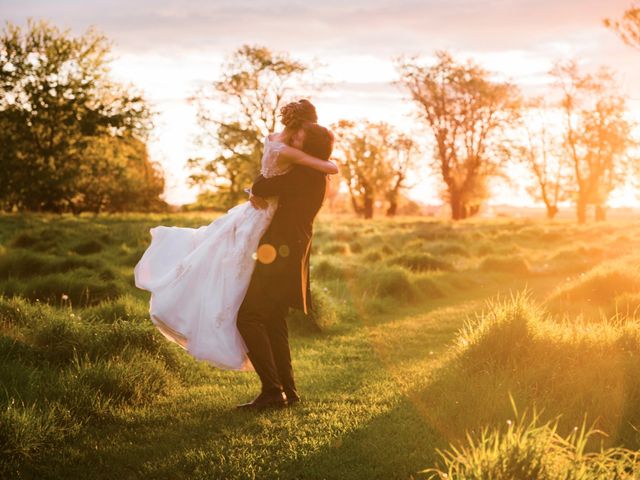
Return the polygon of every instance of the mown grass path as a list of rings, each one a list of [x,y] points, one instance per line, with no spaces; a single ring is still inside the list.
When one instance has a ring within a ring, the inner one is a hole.
[[[436,447],[445,447],[446,439],[432,424],[420,401],[420,394],[447,359],[448,345],[466,317],[481,309],[486,298],[525,286],[512,283],[507,287],[502,282],[489,282],[437,301],[431,301],[345,325],[331,334],[292,337],[292,352],[299,388],[304,401],[292,409],[257,412],[237,412],[233,406],[252,397],[259,388],[254,373],[227,372],[211,369],[207,385],[185,388],[147,407],[125,410],[114,419],[88,427],[83,435],[25,470],[25,478],[56,479],[62,478],[123,479],[302,478],[306,479],[421,478],[416,472],[433,464]]]

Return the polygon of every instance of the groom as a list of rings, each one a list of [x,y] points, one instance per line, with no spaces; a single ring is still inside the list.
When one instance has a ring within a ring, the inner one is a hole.
[[[308,313],[311,307],[309,275],[309,261],[313,221],[323,202],[326,185],[326,176],[322,173],[303,166],[295,166],[288,174],[267,178],[259,175],[251,188],[252,204],[257,208],[261,208],[261,197],[279,196],[279,203],[271,223],[258,246],[256,266],[246,295],[238,313],[237,327],[248,349],[247,354],[253,365],[262,385],[260,394],[252,401],[237,406],[240,408],[258,408],[290,405],[300,400],[294,380],[288,337],[286,317],[290,306]],[[313,130],[314,134],[306,133],[304,147],[305,152],[318,158],[328,159],[331,155],[332,139],[330,131],[318,126],[320,130]],[[318,138],[324,131],[327,138]]]

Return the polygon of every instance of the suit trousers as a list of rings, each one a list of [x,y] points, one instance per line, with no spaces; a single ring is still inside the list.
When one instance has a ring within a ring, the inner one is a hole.
[[[289,307],[287,302],[272,298],[266,290],[266,285],[278,279],[266,279],[254,274],[249,285],[247,293],[239,310],[237,318],[237,327],[248,349],[247,354],[253,365],[262,385],[262,393],[269,393],[282,391],[296,393],[292,367],[286,319]]]

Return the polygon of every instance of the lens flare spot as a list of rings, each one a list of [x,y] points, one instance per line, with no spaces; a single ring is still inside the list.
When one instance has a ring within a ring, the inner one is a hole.
[[[290,253],[290,249],[289,249],[288,245],[281,245],[278,250],[279,255],[283,257],[288,257]]]
[[[252,254],[252,258],[255,260],[259,259],[258,258],[258,256],[257,252],[255,252]]]
[[[257,253],[258,261],[264,264],[268,264],[272,263],[275,259],[277,254],[275,247],[269,244],[263,244],[258,247]]]

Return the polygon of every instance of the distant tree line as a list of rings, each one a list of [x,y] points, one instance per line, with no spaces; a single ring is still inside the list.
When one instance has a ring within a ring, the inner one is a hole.
[[[415,57],[397,60],[398,86],[407,94],[419,119],[412,134],[385,122],[343,119],[330,126],[336,135],[334,158],[341,166],[341,183],[355,214],[371,219],[376,211],[394,217],[407,202],[406,192],[420,171],[430,171],[442,183],[441,197],[449,205],[452,219],[461,220],[477,214],[489,196],[492,179],[508,177],[507,165],[520,164],[528,173],[528,193],[546,206],[548,218],[554,218],[565,201],[574,203],[578,222],[586,221],[589,206],[593,206],[596,220],[606,219],[606,203],[612,191],[640,169],[634,153],[638,144],[632,133],[634,125],[629,115],[628,100],[617,86],[614,73],[605,67],[594,73],[583,72],[574,61],[559,60],[549,72],[554,81],[542,98],[525,98],[519,88],[470,60],[462,63],[443,50],[427,65]],[[165,185],[162,171],[149,158],[145,142],[152,127],[150,109],[139,94],[109,79],[109,45],[105,38],[91,30],[78,38],[42,22],[29,22],[26,32],[9,23],[0,38],[0,209],[62,212],[152,210],[167,207],[159,197]],[[187,160],[191,185],[200,188],[198,199],[190,208],[227,209],[246,198],[244,190],[258,173],[265,135],[277,129],[279,109],[287,101],[317,89],[318,82],[309,64],[262,46],[244,45],[230,54],[219,77],[193,94],[191,101],[196,105],[200,144],[209,154]],[[604,20],[629,45],[640,49],[640,8],[634,3],[620,20]]]
[[[459,63],[447,52],[436,52],[436,62],[426,67],[415,58],[398,61],[399,84],[409,95],[423,124],[423,133],[410,135],[385,122],[342,120],[330,126],[336,134],[335,160],[340,164],[342,180],[355,214],[370,219],[379,209],[393,216],[413,174],[429,166],[443,183],[442,198],[449,204],[452,219],[457,220],[476,215],[490,194],[489,185],[492,178],[506,175],[506,167],[510,162],[524,164],[530,176],[528,191],[533,198],[544,203],[549,219],[557,215],[561,201],[572,200],[575,205],[578,222],[586,222],[588,206],[594,205],[596,220],[606,217],[606,203],[610,193],[628,177],[634,162],[631,153],[635,147],[626,99],[617,87],[613,73],[604,68],[595,74],[582,73],[574,61],[558,61],[550,72],[555,81],[548,96],[556,101],[545,101],[541,98],[525,99],[516,84],[494,80],[495,75],[471,61]],[[216,152],[213,157],[188,160],[192,170],[191,183],[203,187],[197,205],[211,207],[228,208],[244,198],[243,189],[259,171],[263,138],[276,128],[278,110],[291,90],[300,90],[309,71],[308,66],[283,54],[277,54],[264,47],[243,46],[230,56],[221,78],[196,95],[203,140]],[[425,144],[432,146],[431,154],[425,155]],[[218,107],[221,103],[229,108],[222,113]]]
[[[109,64],[110,45],[104,37],[91,30],[80,36],[73,36],[67,31],[61,31],[44,21],[37,22],[30,20],[25,30],[8,22],[0,37],[0,208],[5,211],[93,212],[134,210],[160,210],[167,206],[158,196],[164,191],[164,177],[160,168],[149,159],[146,142],[151,126],[149,108],[140,95],[109,79]]]

